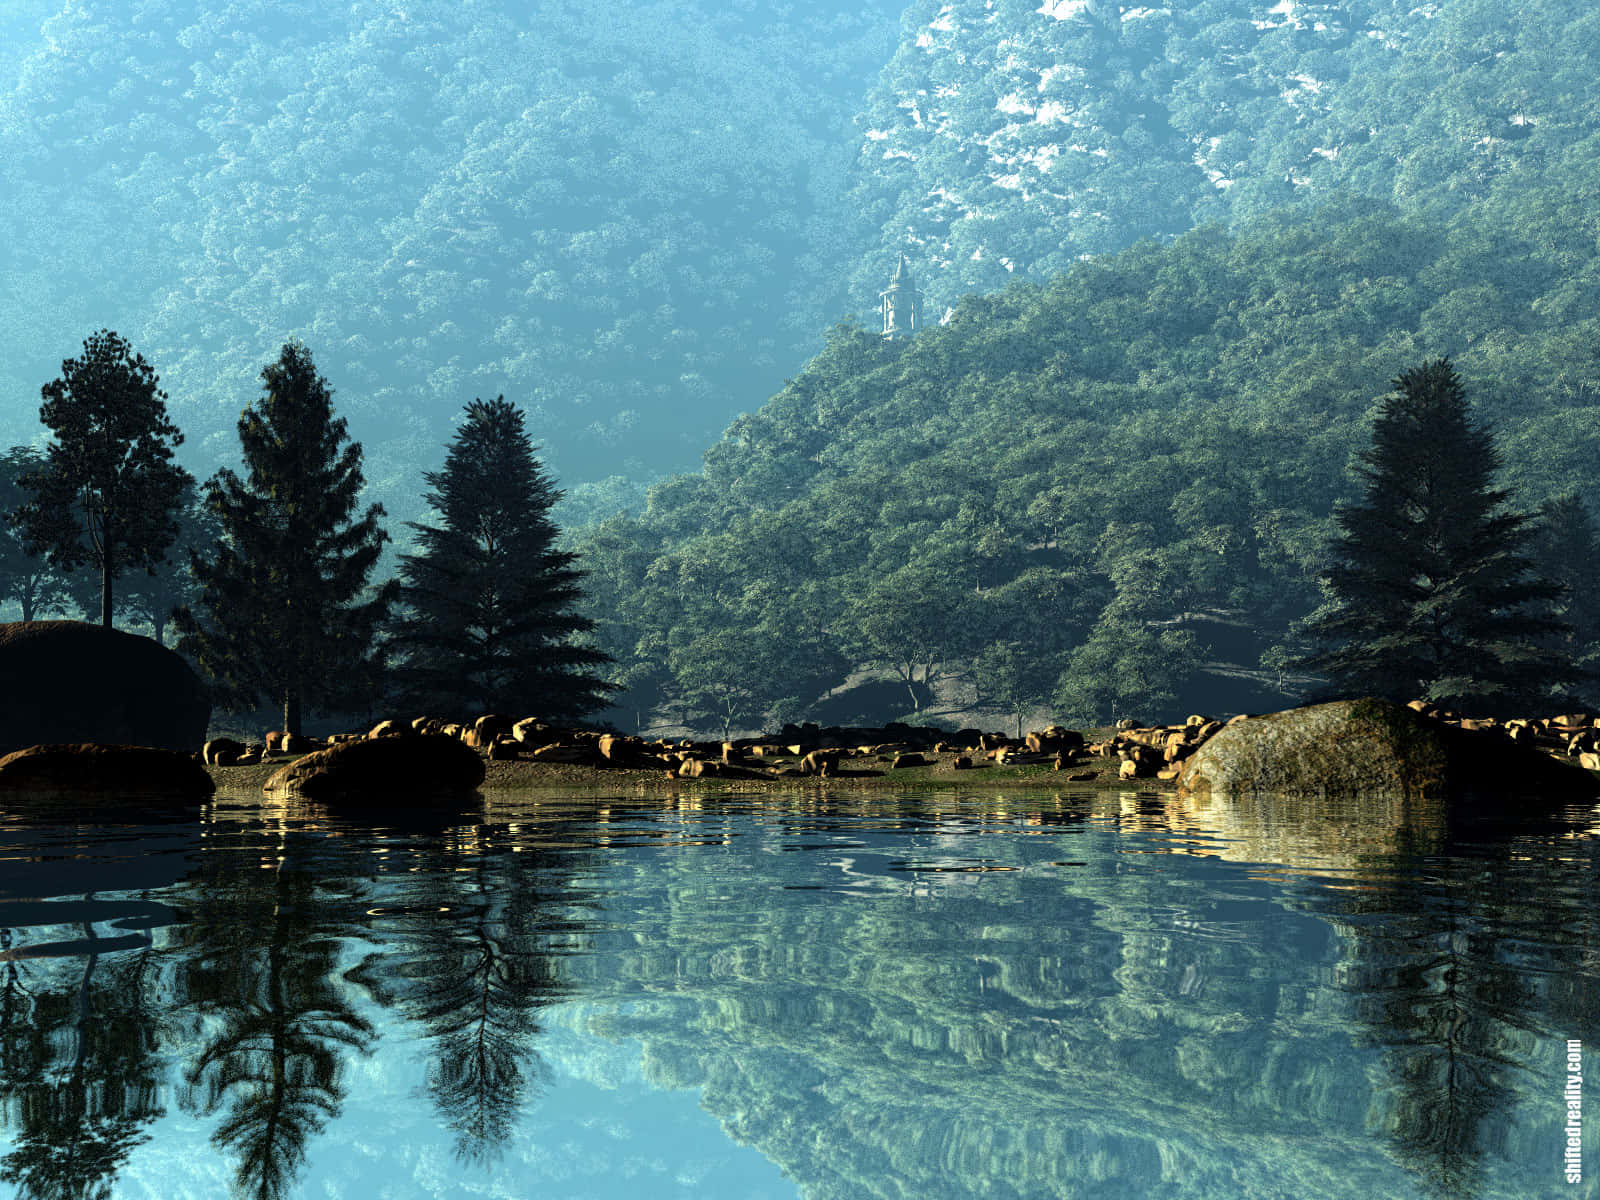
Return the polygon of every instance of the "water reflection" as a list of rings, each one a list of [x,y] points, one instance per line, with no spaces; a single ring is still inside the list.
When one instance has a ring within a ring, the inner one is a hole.
[[[557,968],[582,928],[568,914],[573,907],[560,853],[519,853],[505,841],[503,825],[479,829],[474,853],[465,856],[460,845],[442,844],[415,851],[407,884],[376,914],[375,929],[390,933],[386,962],[368,960],[368,977],[380,981],[374,994],[416,1024],[429,1056],[428,1091],[444,1122],[455,1133],[457,1156],[469,1162],[495,1157],[508,1140],[538,1072],[539,1010],[567,994]]]
[[[526,1129],[545,1092],[571,1078],[571,1036],[635,1047],[654,1087],[692,1089],[733,1139],[761,1150],[806,1197],[1424,1196],[1493,1198],[1556,1195],[1558,1060],[1567,1037],[1596,1041],[1595,842],[1568,821],[1489,831],[1437,806],[1260,804],[1200,810],[1164,796],[1103,793],[969,797],[827,795],[667,801],[490,795],[482,809],[420,829],[364,829],[317,810],[221,804],[198,827],[55,829],[0,822],[0,1177],[25,1197],[115,1197],[120,1174],[145,1183],[176,1116],[200,1122],[237,1195],[286,1198],[311,1187],[317,1165],[385,1132],[349,1126],[358,1088],[420,1064],[414,1102],[445,1134],[461,1189],[538,1195]],[[164,1180],[163,1195],[214,1195],[198,1164],[194,1181]],[[558,1029],[568,1049],[554,1072],[545,1049]]]

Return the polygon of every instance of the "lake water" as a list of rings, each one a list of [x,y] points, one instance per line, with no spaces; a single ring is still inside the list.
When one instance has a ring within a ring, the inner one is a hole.
[[[1200,809],[1142,794],[880,795],[809,793],[786,796],[666,798],[488,794],[481,805],[423,827],[373,828],[316,810],[221,795],[200,822],[70,827],[0,817],[0,1197],[99,1197],[826,1198],[1258,1198],[1569,1197],[1600,1195],[1600,1086],[1588,1087],[1582,1184],[1563,1178],[1567,1041],[1600,1046],[1599,852],[1588,812],[1534,825],[1484,826],[1413,806],[1264,804]]]

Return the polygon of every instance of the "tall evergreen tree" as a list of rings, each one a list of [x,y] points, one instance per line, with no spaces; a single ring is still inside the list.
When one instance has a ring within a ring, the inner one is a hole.
[[[264,395],[241,415],[238,428],[248,480],[224,468],[206,482],[206,504],[221,524],[221,538],[212,556],[190,552],[191,569],[200,585],[204,623],[185,605],[172,613],[180,651],[192,657],[211,679],[224,706],[242,710],[266,699],[282,706],[284,730],[300,733],[305,705],[328,710],[368,704],[381,688],[381,654],[375,647],[376,632],[392,604],[398,584],[391,579],[360,600],[387,536],[377,523],[383,507],[373,503],[359,521],[351,521],[363,483],[360,444],[346,441],[346,421],[332,417],[331,393],[303,344],[291,341],[262,373]]]
[[[1508,493],[1491,486],[1500,462],[1490,434],[1471,417],[1461,381],[1447,357],[1407,370],[1396,379],[1373,427],[1371,447],[1363,454],[1364,499],[1335,513],[1339,532],[1330,548],[1332,564],[1322,577],[1329,600],[1308,622],[1307,631],[1324,646],[1302,664],[1326,673],[1340,692],[1403,699],[1424,698],[1453,708],[1497,712],[1525,711],[1551,695],[1572,673],[1547,643],[1563,626],[1549,612],[1561,589],[1533,575],[1529,553],[1530,517],[1504,509]]]
[[[128,567],[146,566],[152,573],[178,532],[173,514],[184,486],[193,477],[170,461],[183,436],[167,417],[165,394],[152,367],[117,333],[102,329],[85,341],[82,357],[63,361],[61,377],[42,387],[41,421],[55,433],[43,464],[18,480],[34,497],[10,515],[24,535],[24,548],[30,553],[45,553],[51,565],[65,572],[87,563],[101,574],[100,622],[108,628],[112,625],[113,583]]]
[[[1579,691],[1593,697],[1600,678],[1600,531],[1580,498],[1570,492],[1546,501],[1541,506],[1531,550],[1538,574],[1563,589],[1554,612],[1568,627],[1553,639],[1552,644],[1577,670]]]
[[[573,568],[575,555],[555,548],[558,531],[548,513],[560,496],[544,473],[525,434],[523,413],[501,396],[490,402],[475,399],[447,452],[442,471],[426,473],[426,501],[441,518],[438,526],[413,523],[421,553],[400,557],[402,618],[392,644],[398,660],[393,673],[402,703],[460,713],[474,709],[571,719],[602,709],[612,687],[588,672],[611,660],[598,651],[572,641],[594,625],[573,611],[583,573]]]

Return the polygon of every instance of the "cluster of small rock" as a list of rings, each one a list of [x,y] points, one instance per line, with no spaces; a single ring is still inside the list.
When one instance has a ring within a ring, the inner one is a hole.
[[[1117,733],[1104,741],[1090,744],[1087,749],[1092,754],[1120,759],[1119,778],[1125,780],[1148,778],[1171,780],[1178,776],[1185,761],[1212,736],[1227,725],[1247,718],[1247,714],[1240,714],[1225,722],[1197,714],[1189,716],[1183,724],[1142,726],[1130,719],[1119,721]]]
[[[202,749],[203,762],[216,766],[252,765],[300,755],[355,741],[396,737],[447,736],[484,753],[489,760],[538,762],[633,770],[661,770],[675,778],[740,778],[761,779],[869,774],[921,766],[966,770],[990,762],[996,765],[1051,764],[1057,771],[1084,764],[1091,755],[1082,734],[1056,725],[1018,739],[974,729],[951,731],[894,723],[880,727],[820,727],[815,724],[785,726],[777,735],[721,741],[646,738],[555,726],[534,716],[517,720],[493,713],[465,723],[434,717],[383,720],[366,733],[337,734],[323,740],[272,731],[259,744],[249,745],[232,738],[212,738]],[[1094,778],[1095,770],[1067,776],[1075,780]]]
[[[1588,770],[1600,770],[1600,730],[1594,715],[1585,713],[1565,713],[1543,718],[1469,718],[1424,701],[1410,701],[1407,706],[1427,717],[1470,731],[1497,735],[1510,742],[1546,752],[1558,758],[1576,759],[1579,765]]]
[[[972,729],[950,731],[895,723],[880,727],[825,727],[789,724],[775,735],[726,741],[653,739],[558,726],[532,716],[520,720],[493,713],[465,723],[430,717],[384,720],[365,733],[338,734],[322,741],[273,731],[257,746],[222,737],[205,743],[202,761],[218,767],[287,760],[353,743],[399,738],[423,739],[447,749],[468,747],[491,761],[518,761],[661,773],[677,779],[771,779],[876,775],[917,766],[959,771],[986,766],[1049,765],[1071,783],[1097,779],[1105,770],[1096,760],[1116,759],[1118,780],[1178,780],[1187,761],[1219,731],[1251,718],[1242,713],[1225,721],[1194,714],[1180,724],[1148,725],[1124,719],[1110,736],[1090,743],[1080,732],[1053,725],[1018,738]],[[1565,714],[1548,718],[1501,720],[1464,717],[1415,700],[1407,707],[1429,720],[1544,752],[1600,771],[1600,728],[1589,714]]]

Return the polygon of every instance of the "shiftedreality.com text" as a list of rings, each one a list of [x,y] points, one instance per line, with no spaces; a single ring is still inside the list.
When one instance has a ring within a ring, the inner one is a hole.
[[[1569,1040],[1566,1044],[1565,1107],[1565,1135],[1564,1164],[1565,1178],[1568,1183],[1575,1184],[1582,1182],[1581,1140],[1582,1124],[1582,1071],[1581,1066],[1582,1048],[1580,1040]]]

